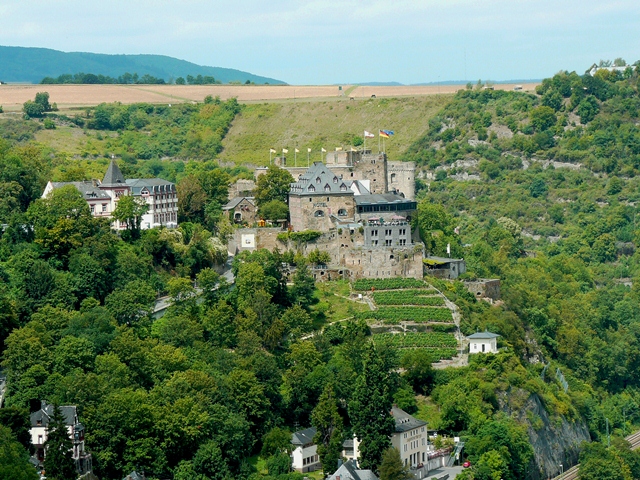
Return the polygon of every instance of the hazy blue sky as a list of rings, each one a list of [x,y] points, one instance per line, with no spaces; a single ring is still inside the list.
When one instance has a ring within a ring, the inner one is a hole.
[[[397,81],[405,84],[451,80],[497,80],[543,78],[563,69],[584,72],[594,61],[622,57],[631,63],[640,59],[640,0],[486,0],[482,1],[460,0],[341,0],[239,0],[235,1],[197,0],[0,0],[0,45],[45,47],[66,51],[83,51],[99,53],[148,53],[169,55],[204,65],[234,68],[283,80],[292,84],[327,84],[378,81]]]

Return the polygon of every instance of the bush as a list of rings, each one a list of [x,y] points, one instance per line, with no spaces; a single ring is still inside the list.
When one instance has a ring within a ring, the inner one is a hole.
[[[44,128],[47,129],[55,129],[56,127],[54,121],[49,118],[45,118],[47,119],[44,119]]]

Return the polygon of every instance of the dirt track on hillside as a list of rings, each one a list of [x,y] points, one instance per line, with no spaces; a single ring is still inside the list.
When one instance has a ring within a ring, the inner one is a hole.
[[[50,94],[50,102],[56,102],[60,110],[95,105],[105,102],[121,102],[125,104],[141,102],[156,103],[173,103],[202,101],[206,95],[218,96],[224,100],[235,97],[241,102],[276,101],[293,101],[297,99],[338,99],[347,96],[355,100],[369,98],[373,95],[377,97],[417,96],[453,93],[465,87],[461,85],[413,86],[360,86],[353,88],[347,85],[343,86],[343,90],[339,90],[338,86],[308,86],[228,85],[192,86],[164,85],[24,85],[2,84],[0,88],[0,103],[6,111],[19,111],[23,103],[34,98],[37,92],[46,91]],[[498,90],[513,90],[514,84],[500,84],[493,87]],[[523,84],[523,90],[532,91],[537,84]]]

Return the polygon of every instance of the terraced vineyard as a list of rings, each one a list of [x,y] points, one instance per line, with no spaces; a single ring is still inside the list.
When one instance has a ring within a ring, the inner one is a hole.
[[[398,278],[380,279],[359,279],[354,282],[353,289],[357,291],[386,290],[413,288],[433,288],[421,280],[410,278],[396,277]]]
[[[414,322],[418,323],[439,322],[450,323],[453,321],[451,312],[448,308],[438,307],[410,306],[395,306],[391,307],[381,307],[377,310],[373,311],[363,312],[356,314],[356,318],[375,320],[383,324],[392,325],[400,324],[402,322]]]
[[[435,290],[417,289],[411,289],[407,290],[397,290],[374,292],[371,294],[377,305],[410,305],[433,306],[444,306],[445,304],[444,299],[439,296],[434,296]]]
[[[413,348],[428,349],[434,361],[453,358],[457,353],[458,342],[453,334],[441,330],[448,328],[455,328],[451,310],[446,307],[445,298],[435,289],[424,281],[404,278],[387,279],[373,280],[365,279],[356,281],[352,288],[357,291],[369,291],[369,295],[378,307],[376,310],[357,313],[356,318],[369,320],[373,323],[388,325],[398,325],[406,323],[414,323],[423,324],[427,329],[432,328],[440,331],[388,333],[374,333],[374,342],[404,349]]]

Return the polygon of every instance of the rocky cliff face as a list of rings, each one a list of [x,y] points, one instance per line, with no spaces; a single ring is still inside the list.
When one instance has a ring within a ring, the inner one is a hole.
[[[499,398],[500,407],[506,413],[528,427],[529,439],[534,451],[534,458],[526,480],[540,480],[560,475],[560,464],[564,466],[565,471],[578,462],[580,444],[585,441],[591,441],[587,425],[584,419],[573,420],[561,415],[549,415],[539,396],[520,389],[512,389]]]

